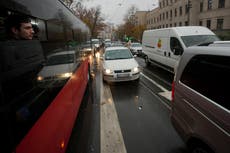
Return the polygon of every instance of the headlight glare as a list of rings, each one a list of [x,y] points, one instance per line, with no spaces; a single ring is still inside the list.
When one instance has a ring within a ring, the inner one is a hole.
[[[138,66],[137,68],[136,66],[133,70],[134,72],[138,72],[139,70]]]
[[[42,76],[38,76],[37,79],[38,81],[42,81],[43,79],[43,77]]]
[[[65,73],[61,75],[61,77],[66,78],[71,77],[72,76],[72,72],[67,72],[69,73]]]
[[[105,73],[107,74],[111,74],[112,71],[109,69],[105,69]]]

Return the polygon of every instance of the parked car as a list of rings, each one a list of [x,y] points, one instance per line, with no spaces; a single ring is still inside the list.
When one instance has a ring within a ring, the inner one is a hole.
[[[126,81],[135,80],[139,79],[140,75],[140,71],[139,66],[137,62],[134,58],[132,54],[128,48],[124,47],[107,47],[103,56],[103,80],[107,81],[108,82],[113,82]]]
[[[39,87],[43,88],[47,88],[60,87],[64,85],[69,78],[70,78],[77,67],[77,63],[76,52],[74,51],[61,51],[63,52],[59,52],[51,54],[47,57],[47,60],[40,72],[38,73],[37,78],[37,82]]]
[[[230,96],[229,92],[230,82],[229,80],[230,76],[230,47],[213,47],[201,46],[199,47],[191,47],[185,50],[181,58],[176,71],[172,91],[172,105],[171,120],[173,125],[180,135],[190,148],[192,153],[230,153],[230,146]]]
[[[141,55],[142,53],[142,47],[141,43],[131,43],[130,49],[133,55]]]

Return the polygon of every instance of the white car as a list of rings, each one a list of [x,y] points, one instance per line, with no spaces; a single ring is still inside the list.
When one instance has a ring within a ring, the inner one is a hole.
[[[46,88],[50,88],[63,86],[66,82],[72,75],[72,74],[77,67],[76,56],[75,51],[62,51],[60,52],[54,53],[48,56],[47,59],[47,60],[44,66],[38,74],[37,77],[37,82],[39,87]]]
[[[109,82],[113,82],[128,81],[135,80],[139,79],[140,75],[140,70],[139,66],[137,62],[134,58],[132,54],[128,48],[124,47],[107,47],[103,56],[103,80]]]
[[[130,49],[133,55],[141,55],[142,53],[142,45],[139,43],[131,43]]]

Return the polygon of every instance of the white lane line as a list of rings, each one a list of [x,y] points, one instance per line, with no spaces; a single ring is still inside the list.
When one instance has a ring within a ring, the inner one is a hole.
[[[171,91],[168,90],[163,87],[153,80],[144,74],[142,72],[141,75],[147,79],[149,81],[162,90],[164,92],[159,92],[158,94],[162,96],[171,101]]]
[[[106,83],[103,87],[103,82],[101,85],[101,90],[100,113],[100,137],[101,153],[127,153],[123,138],[121,131],[119,122],[117,114],[115,107],[110,89],[108,85]]]
[[[171,110],[171,107],[164,102],[161,98],[158,98],[160,97],[155,94],[157,93],[155,93],[144,85],[142,82],[139,83],[145,88],[157,98],[160,102],[170,110]]]

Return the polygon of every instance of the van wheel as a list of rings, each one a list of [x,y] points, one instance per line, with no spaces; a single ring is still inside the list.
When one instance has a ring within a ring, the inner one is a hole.
[[[146,66],[149,66],[150,64],[148,57],[149,56],[145,56],[145,60]]]

